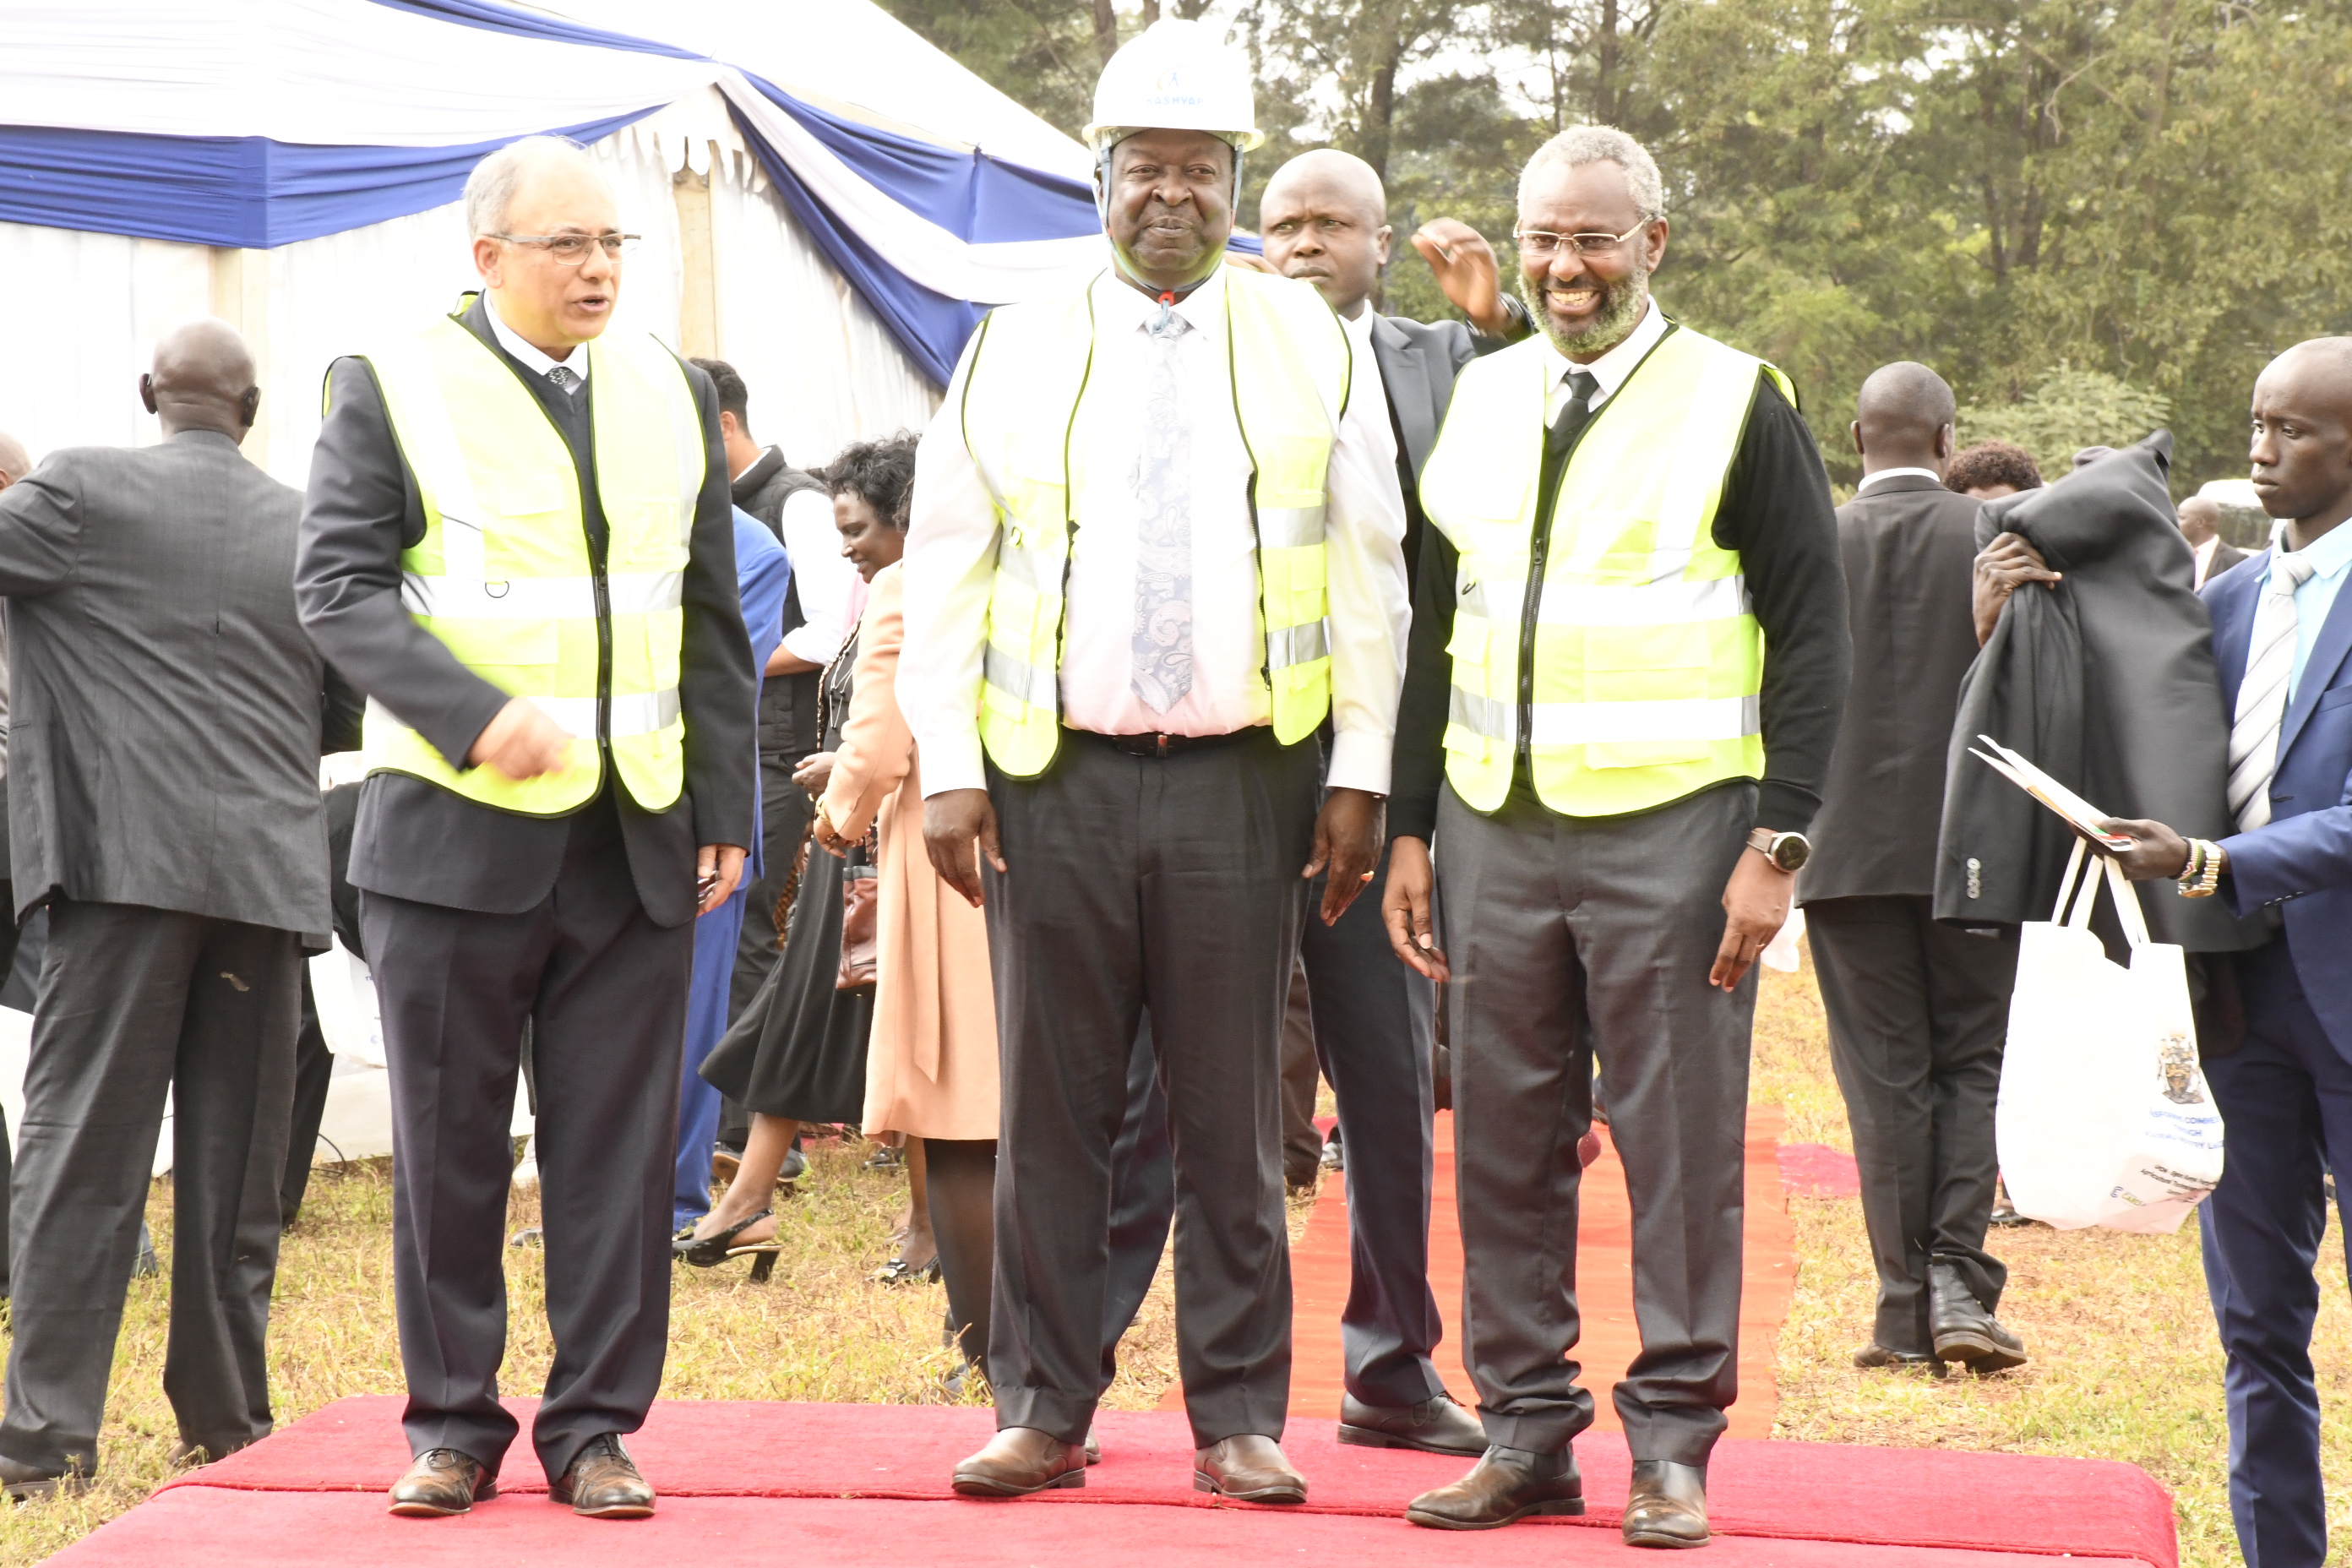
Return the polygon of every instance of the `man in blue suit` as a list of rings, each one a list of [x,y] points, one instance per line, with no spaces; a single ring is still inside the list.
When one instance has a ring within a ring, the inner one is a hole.
[[[2240,831],[2216,844],[2185,840],[2159,823],[2125,820],[2111,825],[2137,841],[2120,859],[2133,879],[2176,877],[2188,896],[2216,890],[2240,917],[2266,920],[2276,932],[2267,944],[2235,958],[2246,1024],[2243,1046],[2204,1063],[2225,1127],[2225,1174],[2202,1213],[2206,1279],[2226,1353],[2232,1519],[2248,1568],[2315,1568],[2326,1559],[2326,1499],[2320,1463],[2319,1405],[2308,1349],[2319,1298],[2314,1270],[2325,1227],[2323,1173],[2352,1172],[2352,596],[2340,593],[2352,571],[2352,337],[2305,341],[2275,359],[2257,380],[2252,399],[2252,481],[2274,526],[2272,546],[2205,585],[2221,685],[2232,711],[2229,800]]]

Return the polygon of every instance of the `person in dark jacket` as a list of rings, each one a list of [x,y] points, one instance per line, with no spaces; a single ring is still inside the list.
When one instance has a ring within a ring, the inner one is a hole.
[[[9,599],[11,920],[47,903],[50,921],[13,1186],[15,1268],[0,1480],[13,1499],[83,1489],[96,1472],[103,1405],[167,1092],[174,1104],[172,1331],[163,1382],[178,1424],[178,1455],[218,1458],[271,1431],[265,1341],[280,1226],[278,1186],[292,1110],[300,963],[330,928],[328,854],[317,772],[320,754],[352,742],[358,707],[302,631],[292,589],[299,499],[237,450],[260,403],[251,354],[233,329],[205,320],[165,336],[141,390],[165,438],[156,447],[62,450],[0,497],[0,593]]]
[[[2023,1346],[1994,1316],[2007,1271],[1983,1247],[1996,1184],[1993,1113],[2017,952],[2016,928],[1948,926],[1933,919],[1932,900],[1948,745],[1961,683],[1978,651],[1969,612],[1978,502],[1943,484],[1953,447],[1955,404],[1950,387],[1927,366],[1906,362],[1884,366],[1863,384],[1851,435],[1865,469],[1856,498],[1837,512],[1854,653],[1853,679],[1814,835],[1819,846],[1798,884],[1861,1176],[1864,1214],[1880,1283],[1872,1341],[1853,1356],[1858,1366],[1967,1364],[1983,1373],[2021,1363]]]

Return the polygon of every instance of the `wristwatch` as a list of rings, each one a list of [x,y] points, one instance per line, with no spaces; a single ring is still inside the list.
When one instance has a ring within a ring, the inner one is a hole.
[[[1747,838],[1747,847],[1762,854],[1780,870],[1794,874],[1808,862],[1811,847],[1809,840],[1802,833],[1776,831],[1758,826]]]

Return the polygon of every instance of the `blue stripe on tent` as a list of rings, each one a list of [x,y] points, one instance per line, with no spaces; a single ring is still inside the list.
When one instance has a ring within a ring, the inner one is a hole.
[[[326,146],[277,142],[262,137],[202,138],[0,124],[0,220],[222,247],[268,248],[407,216],[456,202],[475,163],[515,137],[441,148]],[[654,105],[637,112],[568,127],[557,132],[590,143],[659,108]]]
[[[376,4],[436,19],[511,35],[693,60],[702,60],[710,58],[676,46],[593,27],[561,18],[515,10],[489,0],[373,0]]]

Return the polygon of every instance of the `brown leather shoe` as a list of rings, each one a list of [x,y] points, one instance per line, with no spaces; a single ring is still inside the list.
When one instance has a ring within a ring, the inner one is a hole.
[[[1066,1443],[1041,1429],[1016,1426],[1001,1429],[982,1450],[960,1462],[953,1472],[951,1487],[958,1495],[984,1498],[1013,1498],[1049,1489],[1084,1487],[1087,1458],[1083,1445]]]
[[[1195,1489],[1244,1501],[1272,1504],[1297,1504],[1306,1500],[1307,1480],[1291,1466],[1276,1440],[1261,1435],[1245,1434],[1226,1437],[1209,1447],[1196,1451]]]
[[[1479,1420],[1444,1393],[1416,1405],[1399,1407],[1376,1407],[1362,1404],[1344,1392],[1337,1436],[1342,1445],[1402,1448],[1472,1458],[1482,1456],[1489,1446]]]
[[[1412,1523],[1433,1529],[1481,1530],[1501,1527],[1528,1515],[1581,1515],[1585,1510],[1580,1474],[1570,1451],[1551,1455],[1496,1447],[1486,1449],[1477,1464],[1458,1480],[1419,1496],[1407,1508],[1405,1517]]]
[[[389,1493],[389,1512],[396,1516],[416,1518],[446,1517],[466,1514],[477,1500],[486,1501],[498,1496],[497,1481],[473,1457],[451,1448],[437,1447],[418,1456]]]
[[[1629,1497],[1622,1525],[1622,1540],[1630,1546],[1657,1548],[1693,1548],[1706,1545],[1711,1537],[1706,1514],[1704,1468],[1674,1461],[1646,1460],[1634,1462]]]
[[[638,1470],[616,1434],[605,1434],[591,1440],[550,1488],[551,1500],[570,1505],[578,1515],[603,1519],[634,1519],[648,1517],[655,1511],[656,1493]]]

